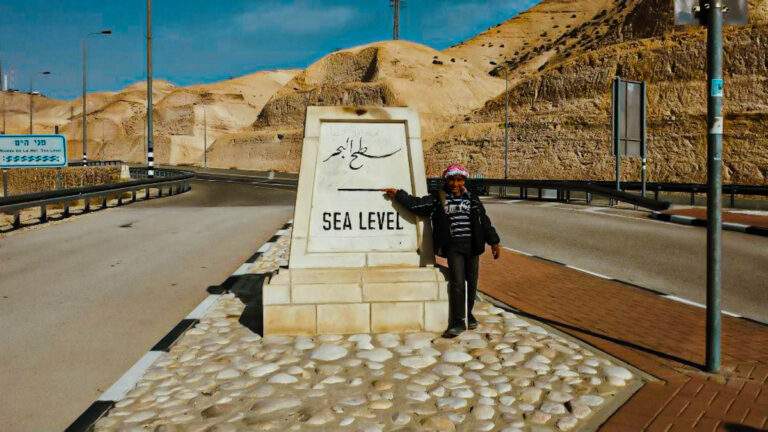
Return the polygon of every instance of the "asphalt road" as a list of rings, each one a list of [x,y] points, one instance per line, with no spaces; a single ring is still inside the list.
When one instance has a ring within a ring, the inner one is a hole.
[[[535,202],[491,202],[486,203],[488,213],[499,232],[504,246],[551,259],[586,270],[626,281],[702,304],[706,302],[706,229],[650,220],[645,212],[604,210],[575,205],[541,205]],[[722,306],[725,310],[768,323],[768,238],[723,230],[722,269]]]
[[[63,430],[106,389],[206,296],[205,287],[220,283],[291,217],[296,192],[263,188],[239,184],[197,181],[190,192],[181,195],[128,205],[15,232],[0,238],[0,427],[3,432]]]

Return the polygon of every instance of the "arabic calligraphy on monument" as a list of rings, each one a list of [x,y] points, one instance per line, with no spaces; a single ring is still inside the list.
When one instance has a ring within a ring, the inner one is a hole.
[[[334,158],[338,157],[345,160],[350,158],[348,166],[351,170],[358,170],[364,166],[365,159],[381,159],[389,157],[401,151],[401,148],[386,154],[378,155],[368,154],[368,147],[363,145],[363,141],[362,137],[357,139],[353,138],[347,138],[344,145],[338,146],[327,158],[323,160],[324,163]]]

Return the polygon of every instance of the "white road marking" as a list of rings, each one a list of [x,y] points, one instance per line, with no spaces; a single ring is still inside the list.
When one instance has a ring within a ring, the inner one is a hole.
[[[187,315],[186,319],[201,319],[210,308],[221,299],[221,295],[210,295],[205,299],[193,310]]]
[[[524,200],[506,200],[502,202],[506,204],[514,204],[526,201]]]
[[[264,244],[256,251],[260,253],[265,253],[271,248],[274,243],[268,242]]]
[[[148,368],[167,353],[160,351],[150,351],[145,354],[107,390],[97,399],[100,401],[121,401],[129,391],[134,388],[138,381],[145,373]]]
[[[532,256],[534,255],[523,251],[522,251],[507,247],[503,247],[504,249],[517,253],[527,256]]]
[[[585,273],[598,277],[605,279],[611,280],[614,279],[610,277],[605,275],[587,270],[577,267],[570,265],[566,265],[566,267]]]
[[[561,205],[561,203],[557,202],[544,202],[539,204],[538,203],[538,207],[553,207]]]
[[[706,305],[676,296],[672,295],[663,295],[665,298],[685,304],[705,309]],[[742,316],[738,314],[724,310],[721,310],[722,314],[724,314],[732,317],[741,318]]]
[[[287,229],[283,229],[276,232],[276,235],[279,236],[283,236],[288,234],[288,230]]]

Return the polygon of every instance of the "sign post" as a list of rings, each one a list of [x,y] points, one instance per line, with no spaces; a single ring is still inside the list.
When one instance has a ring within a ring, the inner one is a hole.
[[[722,110],[724,94],[723,63],[723,24],[746,25],[748,21],[747,0],[675,0],[675,22],[679,25],[707,25],[707,72],[708,82],[707,127],[708,158],[707,231],[707,320],[706,367],[709,372],[716,373],[720,371],[721,349],[721,255],[722,225],[721,221],[722,201],[722,140],[724,121]]]

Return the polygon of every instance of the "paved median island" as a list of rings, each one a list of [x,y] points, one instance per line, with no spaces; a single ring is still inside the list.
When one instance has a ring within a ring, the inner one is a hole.
[[[410,430],[445,431],[593,430],[644,383],[641,374],[585,344],[535,321],[484,302],[477,302],[474,310],[480,324],[476,331],[466,331],[456,339],[443,339],[431,332],[332,334],[308,336],[269,335],[262,337],[238,323],[245,305],[232,294],[225,294],[167,352],[160,355],[135,386],[121,396],[107,415],[95,423],[95,431],[190,431],[297,430],[358,431]],[[243,266],[243,272],[274,272],[287,256],[289,229],[254,261]]]

